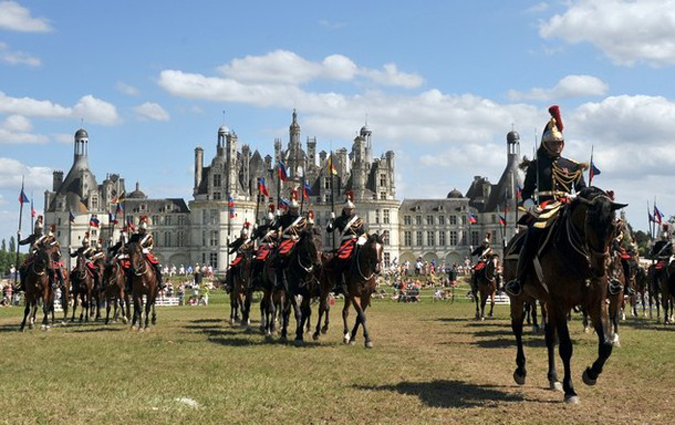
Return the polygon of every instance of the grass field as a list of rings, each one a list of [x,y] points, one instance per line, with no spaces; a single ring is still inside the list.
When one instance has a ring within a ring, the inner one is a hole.
[[[507,306],[496,306],[496,318],[482,322],[473,321],[473,306],[467,301],[453,303],[425,301],[410,305],[377,299],[368,313],[369,326],[376,348],[366,351],[361,335],[356,346],[341,345],[342,327],[338,303],[333,311],[330,333],[317,342],[309,340],[303,348],[266,340],[257,331],[250,334],[225,322],[230,312],[224,295],[214,290],[210,307],[169,307],[158,309],[158,325],[147,333],[130,332],[125,324],[69,324],[44,332],[37,330],[18,333],[22,308],[0,308],[0,423],[16,424],[153,423],[354,423],[439,423],[464,424],[539,423],[543,424],[592,423],[612,424],[635,423],[671,424],[675,417],[675,326],[665,326],[641,319],[629,319],[622,328],[622,348],[616,348],[595,388],[582,384],[580,375],[597,353],[596,336],[583,334],[578,317],[571,324],[575,352],[573,359],[574,382],[582,404],[574,406],[562,404],[562,393],[547,391],[544,336],[528,334],[525,339],[528,358],[528,384],[519,388],[512,380],[516,347],[510,332]],[[254,319],[258,319],[258,305],[254,305]]]

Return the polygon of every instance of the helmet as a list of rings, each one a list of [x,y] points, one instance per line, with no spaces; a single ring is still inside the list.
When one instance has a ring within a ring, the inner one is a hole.
[[[551,118],[545,127],[542,135],[541,144],[548,153],[558,156],[564,147],[564,141],[563,130],[564,126],[561,117],[559,106],[555,105],[548,108]],[[560,147],[556,147],[557,143],[562,145]]]
[[[50,225],[49,236],[53,236],[56,231],[57,228],[55,224]]]
[[[354,209],[355,209],[355,204],[353,203],[354,195],[353,191],[347,191],[346,194],[346,200],[344,205],[343,206],[343,210]]]
[[[267,218],[268,222],[272,222],[274,219],[274,215],[272,211],[270,211],[269,213],[268,211],[268,215]]]
[[[143,230],[143,231],[147,230],[148,226],[148,220],[149,222],[147,215],[142,215],[139,222],[139,230]]]
[[[289,204],[289,209],[291,210],[295,210],[299,209],[299,205],[296,199],[292,199]]]

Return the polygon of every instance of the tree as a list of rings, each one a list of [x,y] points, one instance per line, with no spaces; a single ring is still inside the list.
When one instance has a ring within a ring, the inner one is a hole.
[[[634,233],[634,238],[638,246],[638,250],[641,256],[646,256],[649,252],[650,248],[651,238],[648,234],[640,230]]]
[[[9,246],[9,253],[15,253],[16,251],[16,242],[13,235],[10,237]]]

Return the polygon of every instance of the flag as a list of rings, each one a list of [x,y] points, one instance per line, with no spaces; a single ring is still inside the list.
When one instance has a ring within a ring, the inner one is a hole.
[[[589,187],[591,184],[594,176],[602,174],[601,173],[601,172],[595,165],[592,158],[591,159],[589,175]]]
[[[258,180],[258,192],[261,193],[266,196],[269,197],[269,192],[266,186],[265,178],[263,177],[259,177]]]
[[[126,192],[124,192],[118,197],[117,202],[120,203],[124,202],[126,197]]]
[[[31,204],[31,217],[34,218],[36,217],[36,212],[32,205],[32,201]]]
[[[662,223],[662,219],[664,216],[657,207],[655,203],[654,208],[654,221],[657,222],[660,226]]]
[[[468,219],[470,224],[477,224],[477,218],[475,214],[473,213],[469,213]]]
[[[303,179],[303,194],[305,198],[309,198],[311,194],[311,189],[307,181]]]
[[[69,217],[70,223],[74,223],[75,221],[75,216],[71,210],[69,213]]]
[[[131,229],[135,228],[134,227],[134,221],[133,216],[127,216],[127,226]]]
[[[124,210],[123,206],[120,202],[119,204],[117,204],[115,215],[123,214]]]
[[[117,224],[118,222],[115,215],[111,212],[108,213],[109,217],[109,224]]]
[[[278,174],[279,178],[283,181],[285,181],[289,178],[288,177],[287,171],[283,163],[279,159],[278,168]]]
[[[336,167],[334,165],[333,158],[332,153],[328,160],[326,167],[329,171],[329,173],[333,174],[334,175],[338,175]]]
[[[653,214],[650,211],[649,205],[648,207],[647,205],[648,221],[650,223],[655,221],[654,218]]]
[[[91,219],[90,220],[90,224],[89,222],[90,227],[98,228],[100,223],[96,215],[92,215]]]
[[[236,214],[235,213],[235,205],[234,200],[232,196],[230,196],[229,199],[228,203],[230,218],[234,218]]]
[[[286,210],[287,210],[289,206],[288,202],[286,202],[283,198],[279,198],[279,209]]]
[[[506,226],[506,219],[500,214],[498,215],[499,219],[499,224],[502,226]]]
[[[31,202],[30,201],[29,199],[26,195],[23,188],[23,184],[22,187],[19,198],[19,202],[22,204]]]
[[[518,185],[517,183],[516,188],[516,199],[521,199],[522,197],[522,189],[519,183]]]

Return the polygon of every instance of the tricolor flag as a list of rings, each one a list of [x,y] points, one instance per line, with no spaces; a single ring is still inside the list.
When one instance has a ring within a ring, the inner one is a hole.
[[[69,213],[69,217],[70,223],[74,223],[75,221],[75,216],[71,210]]]
[[[288,202],[286,202],[283,198],[279,198],[279,204],[278,208],[285,211],[286,210],[287,210],[289,206]]]
[[[522,189],[519,183],[518,185],[517,183],[516,188],[516,199],[521,199],[522,197]]]
[[[589,174],[589,187],[591,184],[594,176],[602,174],[601,173],[601,172],[595,165],[592,158],[591,159]]]
[[[123,206],[120,202],[119,204],[117,204],[115,215],[123,214],[124,210]]]
[[[34,218],[36,217],[36,212],[32,205],[32,201],[31,204],[31,217]]]
[[[649,223],[654,222],[654,217],[652,213],[650,211],[649,206],[647,206],[648,217],[648,221]]]
[[[109,223],[112,224],[117,224],[116,216],[111,212],[108,213],[109,217]]]
[[[475,214],[473,213],[469,213],[468,219],[470,224],[477,224],[477,218]]]
[[[89,223],[90,227],[98,228],[100,223],[96,215],[92,215],[92,216]]]
[[[303,179],[303,194],[305,198],[309,198],[311,194],[311,189],[307,181]]]
[[[330,173],[334,175],[338,175],[338,173],[336,167],[335,168],[333,158],[332,153],[328,160],[326,167],[329,172]]]
[[[499,219],[499,224],[502,226],[506,226],[506,219],[500,214],[498,215]]]
[[[236,214],[235,213],[235,205],[234,200],[232,196],[230,196],[229,199],[228,203],[230,218],[234,218]]]
[[[258,192],[268,197],[269,197],[269,192],[266,186],[265,178],[263,177],[259,177],[258,180]]]
[[[664,216],[657,207],[655,203],[654,208],[654,221],[657,222],[660,226],[662,223],[662,219]]]
[[[22,187],[19,198],[19,202],[22,204],[31,202],[30,201],[29,199],[26,195],[23,188],[23,184]]]
[[[285,167],[283,163],[279,159],[278,168],[278,175],[281,181],[285,181],[288,179],[288,175]]]

